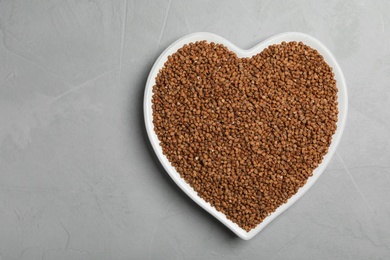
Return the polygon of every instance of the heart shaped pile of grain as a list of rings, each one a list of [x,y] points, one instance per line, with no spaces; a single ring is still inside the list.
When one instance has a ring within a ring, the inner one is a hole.
[[[283,43],[270,46],[251,58],[240,58],[221,44],[209,43],[203,41],[186,45],[170,56],[156,78],[156,84],[153,88],[153,119],[154,127],[164,154],[184,180],[191,185],[198,195],[231,220],[247,231],[255,227],[292,196],[303,186],[326,154],[336,127],[338,111],[337,106],[337,88],[332,69],[318,52],[300,42]]]

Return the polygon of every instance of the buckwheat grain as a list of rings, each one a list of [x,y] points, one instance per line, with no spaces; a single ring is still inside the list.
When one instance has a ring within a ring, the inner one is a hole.
[[[286,42],[270,46],[251,58],[239,58],[223,45],[203,41],[185,45],[175,53],[170,56],[156,78],[156,83],[153,89],[153,117],[154,129],[159,139],[163,152],[184,180],[191,185],[199,196],[223,213],[231,220],[247,231],[253,229],[278,207],[284,203],[302,187],[326,154],[336,128],[338,110],[336,82],[331,68],[316,50],[300,42]]]

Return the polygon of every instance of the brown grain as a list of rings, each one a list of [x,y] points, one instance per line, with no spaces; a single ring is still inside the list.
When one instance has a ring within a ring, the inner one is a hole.
[[[203,41],[186,45],[170,56],[156,78],[156,83],[153,89],[153,118],[154,128],[160,142],[163,152],[185,181],[191,185],[199,196],[223,213],[231,220],[247,231],[255,227],[277,208],[284,203],[302,187],[326,154],[336,127],[338,111],[337,106],[337,88],[332,69],[318,52],[301,42],[288,42],[270,46],[251,58],[239,58],[223,45]]]

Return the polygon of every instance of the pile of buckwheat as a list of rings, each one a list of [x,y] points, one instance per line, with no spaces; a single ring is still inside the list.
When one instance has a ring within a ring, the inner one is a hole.
[[[164,154],[184,180],[191,185],[198,195],[246,231],[253,229],[302,187],[326,154],[336,127],[338,111],[336,82],[331,68],[317,51],[301,42],[291,42],[272,45],[251,58],[239,58],[223,45],[202,41],[186,45],[170,56],[156,78],[156,83],[153,89],[153,119],[154,127]]]

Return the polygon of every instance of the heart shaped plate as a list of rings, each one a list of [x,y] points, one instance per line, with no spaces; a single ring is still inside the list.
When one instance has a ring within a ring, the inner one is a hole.
[[[248,50],[242,50],[227,40],[214,34],[203,32],[198,32],[183,37],[175,42],[166,49],[159,57],[152,68],[147,80],[144,98],[144,115],[147,133],[152,146],[158,158],[165,169],[177,185],[193,200],[204,209],[216,218],[241,238],[245,240],[251,239],[280,214],[293,204],[315,183],[327,166],[336,150],[341,138],[345,125],[348,106],[348,101],[346,83],[341,68],[332,54],[321,42],[311,36],[301,33],[291,32],[280,34],[270,38]],[[323,56],[325,60],[333,69],[337,83],[338,91],[338,108],[339,112],[338,116],[337,129],[332,138],[332,142],[327,153],[324,157],[322,162],[314,171],[312,176],[308,179],[306,184],[294,195],[285,203],[267,217],[256,227],[248,232],[243,229],[229,219],[222,213],[218,211],[207,202],[200,198],[194,190],[180,175],[170,163],[163,153],[157,136],[154,130],[152,111],[152,90],[157,76],[160,69],[162,69],[168,57],[174,53],[185,44],[204,40],[222,44],[225,46],[239,57],[251,57],[259,53],[272,44],[279,44],[283,42],[300,41],[309,46],[315,49]]]

